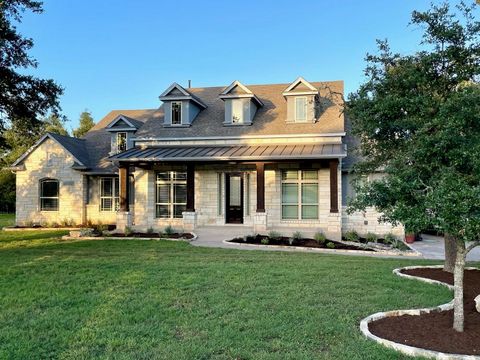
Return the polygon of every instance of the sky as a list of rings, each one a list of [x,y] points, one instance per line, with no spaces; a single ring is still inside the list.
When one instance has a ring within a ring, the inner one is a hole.
[[[287,1],[281,0],[201,1],[115,0],[84,0],[80,1],[44,0],[44,12],[40,15],[27,13],[18,28],[23,35],[33,38],[35,45],[30,54],[38,60],[39,68],[27,72],[46,78],[52,78],[65,89],[61,102],[63,113],[69,118],[68,129],[76,127],[80,113],[87,108],[97,122],[112,109],[134,109],[155,108],[161,105],[158,96],[174,81],[186,87],[190,79],[193,87],[228,85],[236,79],[245,84],[288,83],[301,76],[310,81],[345,80],[345,94],[353,92],[364,79],[363,74],[365,53],[376,51],[375,39],[389,39],[393,51],[407,53],[417,50],[422,30],[409,24],[412,10],[427,10],[431,0],[365,0],[319,0]]]

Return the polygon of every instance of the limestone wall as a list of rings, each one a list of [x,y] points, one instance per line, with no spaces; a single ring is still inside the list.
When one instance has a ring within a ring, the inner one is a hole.
[[[380,223],[378,220],[381,214],[373,208],[369,208],[364,212],[356,212],[350,215],[346,213],[347,206],[342,206],[342,232],[344,233],[348,231],[354,230],[361,235],[364,235],[370,232],[374,233],[379,236],[383,236],[388,233],[391,233],[401,238],[404,238],[404,230],[403,226],[393,226],[389,223]]]

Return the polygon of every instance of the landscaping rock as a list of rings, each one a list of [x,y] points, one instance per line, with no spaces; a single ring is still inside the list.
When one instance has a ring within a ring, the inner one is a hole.
[[[480,295],[478,295],[475,299],[476,309],[480,314]]]

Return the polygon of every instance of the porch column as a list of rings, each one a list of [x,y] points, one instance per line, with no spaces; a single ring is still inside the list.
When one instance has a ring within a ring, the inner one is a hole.
[[[264,167],[264,163],[256,163],[257,189],[257,201],[256,212],[259,213],[259,212],[264,213],[265,211],[265,180]]]
[[[329,161],[330,177],[330,212],[333,213],[338,213],[338,166],[339,162],[338,159],[333,159]]]
[[[187,163],[187,189],[186,210],[188,212],[195,212],[195,168],[194,163]]]
[[[121,164],[119,168],[119,185],[120,187],[119,191],[120,211],[125,212],[129,211],[128,190],[128,181],[129,177],[128,170],[128,165]]]

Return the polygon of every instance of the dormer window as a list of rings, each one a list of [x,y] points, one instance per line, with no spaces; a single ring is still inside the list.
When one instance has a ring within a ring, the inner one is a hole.
[[[238,81],[235,81],[224,90],[219,96],[225,103],[225,111],[224,124],[225,126],[240,125],[251,125],[258,108],[263,106],[262,101],[249,89]]]
[[[116,136],[117,152],[122,152],[127,150],[127,133],[125,132],[119,132],[115,134],[117,135]]]
[[[307,97],[295,97],[295,122],[305,122],[307,119]]]
[[[175,101],[171,103],[171,121],[172,125],[181,125],[182,123],[182,118],[181,114],[182,110],[182,102],[179,102]]]

